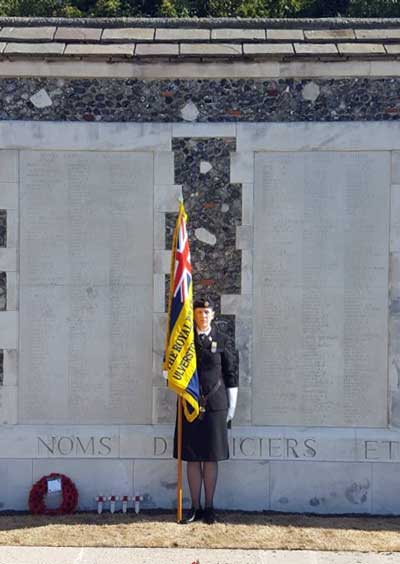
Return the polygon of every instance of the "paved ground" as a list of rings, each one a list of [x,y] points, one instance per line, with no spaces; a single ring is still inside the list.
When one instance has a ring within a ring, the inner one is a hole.
[[[39,547],[35,548],[25,547],[0,547],[0,564],[198,564],[227,564],[400,564],[400,553],[379,553],[339,552],[295,551],[239,550],[175,549],[95,548],[57,548]]]

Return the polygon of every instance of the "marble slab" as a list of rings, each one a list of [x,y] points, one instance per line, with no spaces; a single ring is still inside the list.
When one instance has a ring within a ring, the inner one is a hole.
[[[153,158],[152,153],[36,152],[23,151],[21,155],[20,317],[22,328],[20,336],[20,378],[19,385],[21,422],[56,423],[145,423],[151,421],[151,378],[152,356],[153,188],[152,184]]]
[[[237,132],[237,151],[297,151],[319,150],[350,151],[392,151],[400,149],[400,124],[392,122],[375,122],[365,123],[357,121],[344,123],[313,123],[309,122],[287,123],[240,123],[236,124]],[[323,63],[326,71],[330,65]],[[396,163],[393,164],[395,172]]]
[[[68,150],[77,151],[81,150],[96,151],[171,151],[171,141],[172,125],[159,123],[86,123],[22,121],[3,121],[0,125],[0,148],[13,149],[29,149],[33,147],[37,150],[63,151]],[[2,177],[0,171],[0,181],[6,181],[6,177]]]
[[[278,511],[302,512],[327,514],[344,513],[370,513],[372,509],[372,473],[371,464],[323,462],[313,464],[308,462],[270,462],[270,482],[271,510]]]
[[[257,153],[256,158],[254,245],[254,309],[257,313],[254,319],[253,336],[254,345],[253,422],[258,425],[357,426],[385,427],[387,423],[387,339],[390,157],[389,153],[325,152],[298,152],[292,153]]]
[[[0,511],[13,510],[26,511],[28,507],[27,503],[30,489],[32,485],[32,462],[29,460],[2,460],[0,463]]]

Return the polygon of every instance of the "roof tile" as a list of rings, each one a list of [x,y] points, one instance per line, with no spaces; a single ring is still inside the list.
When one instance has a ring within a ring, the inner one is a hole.
[[[188,44],[180,43],[180,53],[183,55],[212,56],[223,55],[234,56],[238,56],[242,55],[242,46],[237,44],[215,43],[209,44],[211,43]]]
[[[291,40],[296,41],[300,41],[304,40],[304,34],[303,30],[299,29],[267,29],[266,34],[267,32],[267,40],[284,40],[286,41]]]
[[[371,40],[378,39],[376,40],[395,39],[400,39],[400,29],[368,29],[366,30],[355,30],[356,38],[359,39],[366,39]]]
[[[71,44],[66,46],[65,55],[82,56],[100,56],[104,55],[113,56],[133,56],[134,48],[134,44],[130,43],[131,44],[112,44],[108,45],[90,44]]]
[[[248,44],[244,43],[243,46],[244,55],[248,54],[261,55],[265,54],[274,55],[281,55],[294,54],[293,47],[291,43],[276,43],[266,44],[252,43]]]
[[[355,38],[353,29],[318,29],[316,30],[305,30],[304,33],[306,40],[334,40],[353,39]]]
[[[216,40],[235,40],[239,39],[252,40],[266,40],[266,33],[264,29],[248,29],[222,28],[220,29],[215,29],[211,30],[211,39]]]
[[[170,41],[193,40],[204,40],[206,41],[210,39],[211,33],[210,29],[200,29],[178,28],[157,28],[156,30],[155,39],[162,41]]]
[[[53,40],[55,34],[56,28],[55,26],[50,27],[48,26],[38,26],[34,27],[5,27],[1,29],[0,34],[0,39],[6,39],[12,41],[19,40],[42,41],[49,41]]]
[[[4,51],[5,54],[12,54],[39,55],[62,55],[64,51],[65,47],[65,43],[23,43],[18,42],[18,43],[11,42],[6,44],[6,47]]]
[[[385,54],[385,50],[383,44],[371,43],[338,43],[338,49],[340,54],[347,55],[358,55],[381,54]]]
[[[99,41],[101,37],[102,32],[101,28],[72,27],[58,27],[54,39],[60,41]]]
[[[299,43],[295,43],[294,47],[296,54],[303,55],[319,55],[334,54],[338,54],[337,48],[335,44],[329,43],[315,44]]]
[[[155,44],[151,43],[145,43],[141,44],[136,44],[135,55],[143,56],[150,55],[152,56],[163,55],[169,56],[174,55],[179,55],[179,45],[170,43],[159,43]]]
[[[110,28],[104,29],[102,37],[102,41],[118,41],[129,40],[133,41],[138,40],[153,40],[154,36],[154,28],[145,28],[139,27],[137,28]]]
[[[385,47],[388,54],[395,55],[399,55],[400,53],[400,44],[386,44]]]

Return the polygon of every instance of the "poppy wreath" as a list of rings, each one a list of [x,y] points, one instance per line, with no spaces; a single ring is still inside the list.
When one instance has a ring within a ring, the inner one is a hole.
[[[52,473],[39,479],[32,487],[30,491],[28,504],[31,513],[35,514],[56,515],[73,513],[75,511],[78,501],[78,492],[76,487],[72,480],[63,474]],[[48,491],[47,480],[61,477],[62,495],[62,504],[57,508],[53,509],[47,508],[45,503],[44,498]]]

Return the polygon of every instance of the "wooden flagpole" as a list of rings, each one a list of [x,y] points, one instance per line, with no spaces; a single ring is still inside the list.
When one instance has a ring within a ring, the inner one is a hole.
[[[177,432],[177,496],[177,523],[181,523],[183,519],[182,504],[182,497],[183,499],[182,488],[182,398],[183,397],[179,396],[178,403],[178,409]]]

